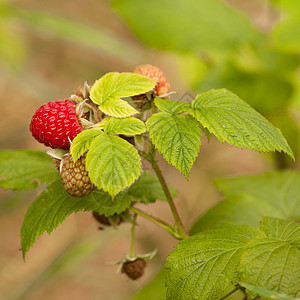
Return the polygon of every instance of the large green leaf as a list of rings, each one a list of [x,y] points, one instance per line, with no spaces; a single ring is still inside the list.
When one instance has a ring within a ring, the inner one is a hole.
[[[101,78],[95,82],[91,89],[90,93],[90,97],[93,102],[99,105],[100,110],[106,114],[111,116],[124,118],[132,115],[138,113],[136,110],[125,101],[120,98],[127,97],[145,93],[151,90],[155,87],[156,83],[153,79],[138,74],[130,73],[122,73],[112,72],[108,73]]]
[[[255,227],[259,227],[259,222],[264,215],[281,218],[289,220],[300,220],[300,176],[299,172],[293,171],[274,171],[268,173],[256,175],[238,177],[234,178],[223,178],[216,180],[216,186],[225,194],[226,199],[222,200],[210,209],[202,216],[197,221],[192,228],[191,234],[215,227],[225,222],[232,222],[236,224],[246,225],[250,225]]]
[[[166,200],[166,197],[159,182],[157,178],[150,173],[145,171],[141,175],[135,183],[129,188],[128,193],[130,195],[137,201],[146,204],[155,202],[157,200]],[[177,193],[176,189],[169,185],[169,189],[173,197],[176,197]]]
[[[88,149],[96,137],[104,133],[103,132],[102,130],[98,128],[93,128],[91,129],[85,130],[78,134],[74,139],[72,143],[70,148],[73,159],[75,161]]]
[[[240,280],[245,283],[273,291],[290,296],[295,298],[300,296],[300,251],[293,244],[292,240],[300,240],[300,225],[281,220],[276,220],[266,217],[262,220],[261,228],[267,236],[263,237],[258,237],[248,242],[241,257],[241,262],[239,268]],[[257,294],[249,291],[250,298],[254,298]],[[286,234],[288,230],[290,234]]]
[[[50,156],[41,151],[25,150],[19,150],[15,151],[11,150],[5,151],[0,151],[0,186],[7,189],[13,189],[17,190],[22,189],[29,189],[38,187],[40,183],[48,183],[55,179],[57,175],[53,162],[50,157]]]
[[[147,126],[152,142],[167,161],[175,167],[188,178],[192,166],[198,154],[200,145],[201,132],[199,124],[194,118],[188,115],[180,115],[175,113],[178,111],[178,106],[173,107],[174,111],[172,113],[165,111],[152,115],[147,121]],[[170,111],[172,109],[165,105],[166,110]],[[163,109],[163,105],[159,105],[161,109]],[[180,111],[183,109],[179,107]]]
[[[86,157],[86,166],[91,180],[98,188],[108,192],[113,197],[130,185],[139,177],[141,170],[141,160],[136,149],[131,144],[119,137],[103,133],[103,134],[97,137],[92,143]]]
[[[274,171],[257,175],[243,176],[241,177],[217,179],[216,184],[218,189],[223,192],[225,196],[230,197],[233,195],[249,195],[254,197],[261,201],[269,204],[279,212],[280,211],[283,219],[294,220],[300,220],[300,172],[288,170],[286,171]]]
[[[34,244],[35,240],[45,232],[49,234],[73,212],[77,212],[82,210],[87,211],[93,211],[110,216],[116,213],[120,213],[128,208],[131,204],[131,196],[128,196],[126,192],[121,193],[113,199],[106,193],[100,190],[95,191],[89,195],[83,198],[70,196],[64,189],[59,178],[57,180],[51,183],[35,200],[28,209],[23,222],[21,230],[21,240],[23,255],[24,258],[30,247]]]
[[[238,97],[238,96],[225,89],[214,90],[198,95],[192,103],[191,113],[199,122],[219,139],[222,143],[226,142],[237,147],[252,149],[260,152],[275,151],[282,151],[288,154],[294,159],[294,155],[287,142],[280,130],[276,128],[266,119]]]
[[[203,232],[181,241],[174,251],[170,255],[165,266],[166,272],[167,299],[218,299],[220,295],[231,283],[235,284],[239,281],[237,270],[242,252],[245,245],[249,240],[261,235],[259,230],[246,226],[227,224],[213,230]]]
[[[149,1],[129,0],[113,0],[113,6],[122,16],[135,34],[145,43],[160,49],[164,49],[189,52],[193,51],[199,53],[200,50],[224,52],[233,50],[246,41],[252,41],[259,35],[248,19],[221,1],[217,0],[153,0]]]

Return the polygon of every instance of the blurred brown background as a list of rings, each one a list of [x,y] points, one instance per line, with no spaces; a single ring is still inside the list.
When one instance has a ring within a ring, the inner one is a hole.
[[[110,1],[102,0],[44,1],[28,0],[20,1],[1,1],[0,12],[0,53],[2,60],[0,66],[0,92],[1,98],[0,139],[1,149],[46,149],[31,137],[28,126],[33,113],[40,105],[49,101],[69,98],[86,79],[90,84],[109,71],[131,71],[136,65],[148,63],[159,66],[165,73],[171,85],[171,89],[178,92],[176,97],[180,98],[187,90],[194,94],[198,91],[194,84],[196,76],[205,76],[201,69],[204,62],[195,60],[194,54],[159,49],[159,47],[149,47],[138,39],[118,13],[111,8]],[[165,232],[142,219],[138,219],[137,238],[137,253],[146,253],[158,248],[158,253],[148,267],[145,276],[136,282],[131,281],[121,274],[115,274],[118,268],[105,263],[119,261],[130,249],[130,225],[124,224],[116,230],[110,228],[99,232],[98,225],[92,218],[90,213],[79,213],[71,216],[49,236],[45,233],[30,250],[24,263],[20,250],[20,228],[26,210],[39,191],[15,192],[0,190],[0,299],[59,299],[94,299],[117,300],[129,299],[161,269],[169,252],[177,242]],[[176,202],[184,223],[188,229],[200,215],[223,197],[214,187],[212,181],[216,177],[258,173],[276,168],[276,162],[272,155],[265,155],[246,150],[242,150],[220,143],[213,138],[208,142],[204,136],[201,149],[188,181],[176,170],[162,160],[163,172],[169,182],[179,190]],[[276,10],[266,1],[227,0],[231,5],[248,17],[258,32],[268,33],[280,19],[280,11]],[[172,219],[166,203],[157,203],[149,206],[145,210],[171,221]],[[291,108],[296,125],[299,117],[296,105]],[[293,76],[297,73],[297,66],[293,66]],[[296,74],[292,82],[299,80]],[[35,13],[28,16],[25,12]]]

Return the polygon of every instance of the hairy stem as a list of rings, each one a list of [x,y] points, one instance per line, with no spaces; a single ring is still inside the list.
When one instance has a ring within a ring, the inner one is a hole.
[[[175,228],[165,221],[157,217],[151,215],[139,209],[132,207],[129,209],[136,214],[141,216],[157,225],[162,228],[169,232],[171,235],[177,239],[181,239],[181,238],[178,234]]]
[[[162,187],[167,200],[170,207],[175,221],[176,227],[180,236],[180,239],[184,239],[188,237],[189,237],[189,235],[184,227],[177,210],[172,196],[168,186],[157,162],[156,155],[156,151],[155,149],[152,158],[150,162],[152,166],[152,167],[155,172]]]

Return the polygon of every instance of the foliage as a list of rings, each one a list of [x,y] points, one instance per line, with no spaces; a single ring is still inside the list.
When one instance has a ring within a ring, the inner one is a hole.
[[[50,157],[46,154],[39,151],[27,150],[21,150],[19,151],[0,151],[0,186],[7,189],[12,189],[16,190],[36,188],[41,183],[48,183],[52,181],[55,177],[56,172],[53,164],[51,167],[52,162]]]
[[[218,189],[224,194],[226,198],[215,205],[211,208],[202,216],[195,223],[191,230],[192,234],[211,228],[218,226],[225,222],[232,222],[236,224],[246,225],[250,225],[255,227],[259,227],[259,222],[264,215],[281,218],[288,220],[300,220],[300,176],[299,172],[293,171],[275,171],[267,173],[256,175],[236,177],[237,178],[222,178],[215,181]]]
[[[299,245],[300,235],[300,228],[299,224],[294,223],[275,218],[264,217],[261,222],[261,231],[244,225],[223,224],[222,227],[202,232],[182,241],[170,255],[165,266],[167,290],[167,299],[173,299],[177,297],[181,299],[218,299],[222,293],[231,283],[236,284],[242,282],[255,287],[247,291],[251,299],[260,294],[259,288],[296,298],[299,297],[300,275],[299,263],[300,259]]]
[[[198,93],[192,103],[153,98],[153,89],[158,82],[133,73],[108,73],[95,82],[91,89],[89,103],[99,108],[100,123],[91,125],[73,140],[71,151],[74,162],[84,154],[89,175],[97,190],[83,198],[71,197],[64,191],[50,157],[39,151],[0,151],[0,186],[7,189],[24,190],[36,188],[41,184],[47,185],[28,209],[21,230],[23,256],[44,232],[50,233],[72,213],[83,211],[94,211],[111,218],[122,216],[135,226],[136,212],[165,229],[178,239],[183,239],[169,257],[164,272],[133,299],[163,299],[166,290],[162,284],[166,273],[167,299],[214,299],[223,297],[227,290],[235,285],[246,292],[250,298],[261,297],[265,299],[293,299],[299,296],[299,248],[300,242],[299,225],[292,222],[300,218],[299,173],[295,171],[278,172],[216,180],[216,186],[226,197],[199,218],[190,232],[193,236],[187,238],[172,205],[177,191],[166,183],[158,167],[155,149],[187,178],[198,154],[203,133],[240,148],[252,149],[261,152],[283,152],[273,157],[285,166],[293,162],[284,154],[298,157],[300,148],[299,127],[294,118],[293,108],[299,97],[299,85],[296,80],[299,66],[299,0],[273,1],[274,8],[281,10],[281,17],[269,32],[260,32],[248,18],[221,0],[164,0],[158,1],[114,0],[111,5],[121,15],[138,38],[148,45],[157,49],[172,51],[183,66],[190,60],[189,71],[184,74],[186,83]],[[25,55],[24,43],[13,30],[12,24],[19,22],[30,26],[36,30],[90,47],[119,59],[126,63],[139,60],[137,49],[110,33],[47,13],[32,11],[9,4],[4,0],[0,5],[1,22],[0,39],[0,58],[14,68],[22,63]],[[175,226],[134,208],[137,203],[147,205],[162,199],[170,204],[175,220]],[[145,158],[152,166],[157,176],[142,171],[141,157]],[[147,98],[142,108],[135,104],[135,96]],[[152,114],[146,110],[151,106]],[[7,207],[4,201],[1,207]]]

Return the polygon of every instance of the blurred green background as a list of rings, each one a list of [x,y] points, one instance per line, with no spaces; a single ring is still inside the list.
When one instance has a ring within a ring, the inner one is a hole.
[[[214,88],[228,88],[249,103],[283,131],[295,153],[299,158],[300,90],[300,5],[299,0],[223,0],[153,0],[149,1],[131,0],[81,0],[51,1],[23,0],[10,1],[0,0],[0,84],[1,98],[0,139],[1,149],[46,149],[32,138],[28,128],[31,117],[36,109],[42,104],[52,100],[65,99],[72,94],[87,80],[91,84],[105,73],[112,71],[130,71],[137,65],[149,63],[159,66],[163,70],[171,85],[171,90],[177,92],[173,99],[191,100],[190,95]],[[136,282],[132,282],[123,275],[115,274],[118,268],[104,263],[120,260],[130,248],[130,226],[125,224],[117,230],[109,229],[98,231],[98,226],[89,213],[79,213],[70,217],[51,236],[45,235],[31,249],[24,264],[21,257],[19,232],[26,209],[39,191],[15,192],[0,190],[0,299],[94,299],[117,300],[129,299],[152,279],[160,269],[176,241],[160,230],[143,220],[139,220],[137,252],[143,253],[158,248],[158,254],[149,265],[145,276]],[[209,143],[204,136],[200,152],[188,182],[173,168],[162,161],[163,171],[168,181],[179,189],[177,203],[185,224],[190,227],[197,217],[223,197],[214,189],[212,181],[215,177],[257,173],[278,168],[299,168],[299,164],[280,154],[265,155],[220,144],[213,137]],[[147,211],[171,220],[168,208],[164,202],[150,205]],[[146,299],[144,295],[137,299]]]

